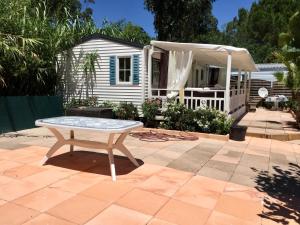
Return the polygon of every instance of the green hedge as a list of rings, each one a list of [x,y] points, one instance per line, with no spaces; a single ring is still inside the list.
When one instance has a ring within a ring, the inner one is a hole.
[[[21,130],[35,127],[35,120],[45,118],[59,116],[63,115],[63,101],[62,97],[56,96],[7,96],[5,97],[0,97],[0,133],[2,133]]]

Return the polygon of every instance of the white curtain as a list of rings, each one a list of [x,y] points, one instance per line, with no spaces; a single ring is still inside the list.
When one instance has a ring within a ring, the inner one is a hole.
[[[168,76],[168,80],[167,89],[172,91],[168,94],[169,98],[177,96],[179,90],[183,89],[188,79],[191,70],[193,59],[193,52],[191,51],[169,51],[169,61]]]

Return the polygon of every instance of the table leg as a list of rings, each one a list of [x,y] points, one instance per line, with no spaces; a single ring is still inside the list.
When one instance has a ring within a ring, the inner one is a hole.
[[[51,148],[47,153],[45,157],[42,159],[41,164],[42,165],[44,165],[51,156],[60,148],[64,145],[65,141],[64,137],[63,136],[60,132],[53,128],[49,128],[50,131],[54,134],[57,139],[57,141]]]
[[[113,181],[116,181],[116,175],[115,166],[114,159],[113,150],[108,150],[108,153],[110,165],[111,176]]]
[[[130,152],[125,146],[123,143],[125,139],[128,134],[129,133],[122,133],[117,140],[115,144],[115,148],[122,152],[125,156],[127,156],[134,165],[138,167],[140,166],[139,164]]]
[[[111,176],[113,181],[116,181],[116,176],[115,165],[114,161],[113,148],[114,134],[110,134],[109,136],[108,143],[108,148],[107,146],[109,160],[110,166]]]
[[[139,167],[140,166],[138,162],[137,161],[126,147],[122,144],[121,144],[116,147],[116,148],[120,151],[126,156],[128,157],[133,164],[137,167]]]
[[[74,140],[74,132],[72,129],[70,132],[70,139]],[[74,150],[74,146],[72,143],[70,146],[70,151],[72,154]]]

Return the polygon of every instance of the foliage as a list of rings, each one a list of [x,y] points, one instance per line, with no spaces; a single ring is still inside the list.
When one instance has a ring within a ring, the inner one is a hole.
[[[67,109],[77,107],[96,107],[100,105],[98,105],[98,101],[97,97],[89,97],[85,99],[77,99],[73,98],[67,103],[66,103],[64,108]]]
[[[95,65],[96,62],[98,57],[98,53],[95,51],[96,52],[88,53],[86,54],[83,60],[83,68],[85,79],[84,79],[86,83],[85,82],[86,92],[86,98],[90,97],[89,96],[89,88],[91,88],[92,95],[93,97],[94,80],[96,80],[96,76]]]
[[[168,103],[166,111],[163,112],[164,120],[161,125],[162,128],[168,129],[181,130],[202,132],[206,133],[225,134],[229,134],[233,121],[224,113],[214,109],[199,109],[194,111],[186,108],[183,104],[180,104],[175,102]]]
[[[78,16],[69,14],[68,8],[65,8],[65,19],[55,19],[49,15],[49,10],[46,4],[39,4],[31,8],[31,1],[6,0],[0,1],[0,62],[2,86],[0,90],[0,95],[45,95],[54,94],[56,86],[60,78],[56,71],[57,54],[71,47],[83,36],[97,31],[95,25],[90,21],[82,21]]]
[[[285,33],[281,33],[279,37],[279,42],[282,49],[275,54],[278,59],[285,64],[288,70],[288,74],[285,76],[279,73],[275,74],[276,78],[280,81],[284,83],[287,87],[291,89],[293,93],[293,97],[295,100],[298,96],[300,91],[300,11],[296,12],[290,19],[288,27],[288,31]]]
[[[50,0],[46,1],[42,0],[31,0],[31,7],[35,7],[39,4],[44,4],[45,2],[47,9],[48,7],[49,16],[54,19],[66,19],[67,14],[66,16],[65,10],[68,9],[70,15],[80,16],[79,17],[80,19],[85,20],[91,20],[93,11],[91,7],[89,7],[89,4],[94,4],[96,0],[82,0],[84,1],[76,0]],[[83,9],[82,5],[83,6],[84,4],[85,8]]]
[[[137,107],[132,104],[133,103],[121,102],[117,108],[114,112],[116,116],[118,119],[129,120],[135,120],[139,118],[139,116],[138,112]]]
[[[2,0],[0,3],[0,95],[52,95],[57,93],[59,88],[61,78],[64,70],[64,65],[58,64],[58,54],[63,58],[70,55],[68,50],[81,40],[85,36],[99,32],[105,33],[108,25],[101,30],[96,27],[91,17],[91,10],[86,6],[84,10],[81,4],[93,3],[95,0],[86,0],[82,1],[76,0],[49,1],[43,0]],[[149,41],[149,37],[141,28],[129,23],[123,23],[121,27],[120,33],[116,34],[118,37],[133,41],[140,40],[143,42]],[[96,59],[95,54],[90,54],[85,57],[83,68],[87,76],[90,87],[92,85],[93,63]]]
[[[132,42],[136,42],[141,44],[145,44],[145,45],[150,43],[150,37],[142,27],[135,25],[130,22],[126,22],[125,20],[121,20],[116,22],[110,22],[106,20],[104,20],[100,32],[105,35],[114,37],[126,40]]]
[[[265,101],[263,103],[263,107],[267,108],[265,109],[270,109],[274,106],[274,102],[271,102],[267,101],[269,102]]]
[[[232,119],[228,118],[228,116],[224,113],[214,109],[199,109],[195,111],[195,120],[197,124],[197,126],[196,130],[200,132],[210,133],[223,134],[228,134],[230,131],[233,121]]]
[[[108,101],[103,101],[105,102],[102,102],[103,107],[107,108],[111,108],[115,109],[119,106],[118,105],[112,102]]]
[[[192,1],[180,0],[170,0],[166,1],[156,0],[144,0],[144,3],[147,10],[154,14],[154,24],[157,35],[158,40],[168,41],[189,42],[198,42],[203,40],[205,35],[217,30],[217,22],[216,18],[212,14],[212,4],[215,0],[196,0]]]
[[[295,112],[300,110],[300,106],[299,102],[291,99],[292,100],[287,101],[286,104],[286,108],[287,108]]]
[[[158,113],[162,103],[160,99],[147,99],[142,105],[142,109],[143,115],[145,122],[146,127],[147,127],[155,122],[155,117]]]
[[[251,8],[249,11],[243,8],[238,11],[238,16],[228,23],[222,35],[223,43],[239,47],[243,47],[248,49],[256,62],[261,63],[274,62],[278,61],[273,54],[274,50],[279,50],[278,44],[279,38],[279,33],[287,31],[288,27],[286,23],[300,6],[300,1],[292,0],[260,0],[253,3]]]
[[[175,130],[181,130],[186,131],[184,130],[194,131],[195,129],[195,123],[193,120],[193,111],[189,109],[186,108],[183,104],[177,103],[174,101],[167,103],[167,107],[165,111],[163,111],[162,116],[164,117],[164,121],[161,123],[161,127],[166,129]]]

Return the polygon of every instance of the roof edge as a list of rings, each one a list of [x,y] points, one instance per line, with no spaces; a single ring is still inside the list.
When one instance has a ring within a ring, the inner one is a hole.
[[[99,33],[95,33],[90,35],[85,36],[79,40],[76,44],[77,45],[83,44],[85,42],[92,40],[103,39],[107,40],[121,44],[137,48],[142,49],[144,48],[144,45],[136,42],[133,42],[118,38],[113,37],[106,35],[104,35]]]

